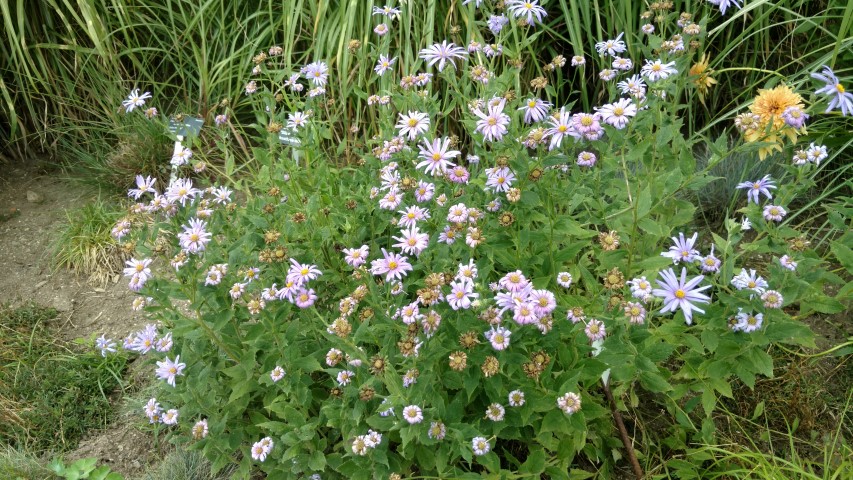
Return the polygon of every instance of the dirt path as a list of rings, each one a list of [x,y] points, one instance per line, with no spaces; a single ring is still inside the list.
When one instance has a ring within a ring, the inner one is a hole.
[[[43,173],[37,165],[25,167],[0,163],[0,270],[0,302],[15,306],[31,302],[56,309],[59,313],[55,326],[64,338],[69,341],[78,338],[93,339],[103,333],[119,342],[131,332],[141,329],[146,322],[142,315],[130,309],[133,296],[120,277],[104,286],[88,284],[85,277],[63,269],[54,272],[52,264],[52,244],[66,220],[66,209],[82,206],[93,198],[92,192],[61,179],[58,172]],[[147,465],[157,460],[150,437],[135,427],[142,417],[122,415],[104,431],[94,432],[82,441],[78,449],[68,454],[67,459],[94,457],[114,470],[131,478],[144,472]]]

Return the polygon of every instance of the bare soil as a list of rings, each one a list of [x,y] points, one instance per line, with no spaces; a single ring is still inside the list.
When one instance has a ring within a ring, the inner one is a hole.
[[[14,306],[31,303],[54,308],[60,313],[53,327],[67,341],[83,338],[93,342],[98,335],[105,334],[119,342],[130,333],[142,328],[146,322],[144,317],[130,308],[133,296],[118,274],[106,285],[92,285],[87,282],[87,276],[53,266],[52,253],[56,235],[66,222],[66,210],[81,206],[95,197],[91,191],[62,179],[61,174],[37,163],[24,166],[0,162],[0,302]],[[65,455],[68,460],[93,457],[129,478],[137,477],[161,456],[154,451],[152,437],[135,427],[144,419],[140,416],[121,415],[105,430],[91,433],[76,450]]]

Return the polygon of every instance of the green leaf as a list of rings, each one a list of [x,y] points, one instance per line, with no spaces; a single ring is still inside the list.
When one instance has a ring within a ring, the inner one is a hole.
[[[839,241],[835,241],[830,244],[831,250],[840,264],[846,269],[848,273],[853,274],[853,250],[846,244]]]
[[[320,451],[314,451],[311,456],[308,462],[309,468],[315,471],[323,471],[326,465],[326,459],[324,454]]]
[[[544,471],[546,463],[546,455],[543,449],[531,447],[531,451],[524,463],[520,466],[519,473],[523,474],[538,475]]]
[[[664,392],[672,390],[672,385],[669,384],[664,377],[657,373],[646,371],[641,372],[639,377],[641,385],[648,390],[652,392]]]

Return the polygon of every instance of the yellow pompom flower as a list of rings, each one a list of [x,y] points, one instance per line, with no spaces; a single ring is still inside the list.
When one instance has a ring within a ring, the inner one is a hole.
[[[794,92],[787,85],[781,85],[770,90],[761,89],[750,108],[751,112],[758,117],[757,128],[748,128],[743,131],[744,137],[747,142],[763,141],[773,144],[759,149],[759,158],[762,160],[775,150],[781,151],[784,137],[787,137],[794,144],[797,140],[797,135],[806,133],[805,128],[795,129],[786,124],[782,116],[783,112],[790,107],[804,108],[800,95]]]
[[[719,82],[710,76],[713,72],[713,70],[709,68],[710,57],[705,53],[699,61],[690,68],[689,75],[693,78],[693,82],[697,89],[700,101],[704,106],[704,100],[711,87]]]

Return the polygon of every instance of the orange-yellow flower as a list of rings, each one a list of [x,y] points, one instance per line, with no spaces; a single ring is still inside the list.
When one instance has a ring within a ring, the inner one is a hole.
[[[795,106],[803,109],[802,97],[785,85],[780,85],[770,90],[761,89],[750,108],[751,112],[758,116],[758,128],[749,128],[744,131],[744,137],[747,142],[760,141],[773,144],[759,149],[759,158],[763,160],[766,156],[776,150],[781,151],[784,137],[788,138],[792,143],[796,142],[798,133],[805,134],[805,128],[797,130],[787,125],[782,116],[783,112],[789,107]]]

